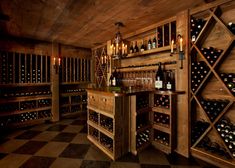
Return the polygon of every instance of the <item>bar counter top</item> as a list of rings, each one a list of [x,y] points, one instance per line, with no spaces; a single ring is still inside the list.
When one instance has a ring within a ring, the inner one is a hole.
[[[90,92],[99,92],[103,95],[109,95],[111,94],[115,96],[115,97],[122,96],[129,96],[134,95],[145,92],[150,92],[162,94],[183,94],[186,92],[184,91],[172,91],[158,90],[154,89],[138,88],[128,88],[112,87],[103,87],[101,88],[87,88],[87,91]]]

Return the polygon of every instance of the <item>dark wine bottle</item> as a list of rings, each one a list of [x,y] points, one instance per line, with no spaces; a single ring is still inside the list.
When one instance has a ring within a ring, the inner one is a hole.
[[[147,48],[148,50],[152,49],[152,45],[151,38],[149,38],[148,43],[148,47]]]
[[[158,66],[158,69],[156,73],[155,80],[155,89],[162,90],[163,88],[163,80],[164,76],[163,71],[161,67],[161,61]]]
[[[134,49],[134,53],[139,52],[139,47],[138,49],[137,41],[136,41]]]

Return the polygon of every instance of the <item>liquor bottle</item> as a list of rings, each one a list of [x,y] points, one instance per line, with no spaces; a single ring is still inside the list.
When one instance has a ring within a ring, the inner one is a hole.
[[[151,38],[149,38],[148,43],[148,47],[147,48],[148,50],[152,49],[152,45]]]
[[[137,41],[136,41],[134,49],[134,53],[139,52],[139,47],[138,49]]]
[[[110,76],[109,81],[109,86],[113,86],[113,72]]]
[[[152,47],[153,49],[156,48],[156,37],[153,38]]]
[[[112,86],[117,86],[118,76],[116,69],[116,67],[113,73],[113,75]]]
[[[155,89],[162,90],[163,88],[163,80],[164,76],[163,71],[161,67],[161,61],[158,66],[158,69],[156,73],[155,80]]]

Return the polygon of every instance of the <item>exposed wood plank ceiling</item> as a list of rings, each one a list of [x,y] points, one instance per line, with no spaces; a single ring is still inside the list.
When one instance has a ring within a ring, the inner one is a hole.
[[[66,44],[77,46],[90,48],[95,46],[95,43],[102,43],[113,38],[116,31],[115,22],[120,21],[126,26],[120,30],[122,34],[129,33],[175,15],[177,13],[185,9],[194,7],[205,3],[205,0],[0,0],[0,32],[4,34],[9,34],[15,36],[37,39],[41,40],[52,41],[52,40]]]

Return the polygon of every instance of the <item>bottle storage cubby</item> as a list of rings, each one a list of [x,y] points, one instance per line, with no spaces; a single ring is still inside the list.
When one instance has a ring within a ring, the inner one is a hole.
[[[191,78],[191,116],[192,120],[191,131],[191,154],[195,157],[220,167],[234,167],[235,163],[233,143],[233,123],[235,122],[234,107],[234,74],[234,70],[233,66],[235,57],[234,52],[234,43],[235,37],[230,26],[230,24],[235,22],[235,17],[230,14],[235,11],[234,2],[229,2],[216,6],[212,7],[209,9],[204,9],[204,11],[198,11],[194,13],[191,13],[191,47],[190,45],[191,70],[190,74]],[[196,36],[193,29],[198,26],[201,27]],[[202,20],[194,23],[193,25],[192,20]],[[229,121],[225,120],[229,117]]]
[[[50,83],[50,56],[44,55],[40,55],[28,53],[24,53],[8,51],[0,51],[0,84],[19,84],[46,83]]]
[[[176,21],[171,21],[171,22],[161,25],[157,26],[156,28],[152,30],[142,34],[140,39],[140,34],[139,36],[134,38],[135,39],[130,39],[130,43],[129,52],[127,56],[128,57],[138,56],[142,55],[149,54],[159,51],[170,50],[170,47],[172,40],[176,41]]]
[[[151,144],[151,134],[150,115],[151,110],[150,99],[150,93],[148,92],[140,92],[135,95],[131,96],[131,122],[131,152],[135,155],[140,151],[147,147],[147,146]]]
[[[91,80],[91,59],[86,58],[68,57],[63,57],[62,60],[61,75],[60,73],[61,82],[66,84],[67,83],[81,83],[90,82]]]
[[[151,121],[153,129],[153,138],[152,145],[156,148],[168,154],[173,152],[176,147],[176,98],[177,94],[176,92],[160,91],[155,91],[152,96],[152,100],[153,104],[151,116]]]
[[[76,84],[64,84],[60,86],[62,92],[60,94],[60,113],[62,117],[68,117],[79,114],[79,113],[86,112],[87,100],[87,93],[85,89],[82,87],[84,87],[81,83],[80,85]]]
[[[88,89],[87,88],[88,94],[87,118],[88,130],[88,139],[101,150],[112,159],[115,160],[124,154],[128,152],[128,146],[129,142],[128,141],[129,135],[128,131],[125,131],[129,129],[128,120],[129,115],[127,111],[126,106],[128,104],[128,100],[126,96],[115,96],[111,91],[110,93],[104,92],[98,92]]]

